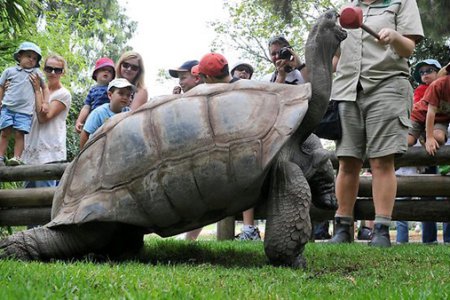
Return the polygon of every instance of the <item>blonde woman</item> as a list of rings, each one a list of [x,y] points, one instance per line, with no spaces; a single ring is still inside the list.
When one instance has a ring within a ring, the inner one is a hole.
[[[72,100],[71,93],[61,84],[61,78],[65,73],[67,68],[67,64],[64,58],[58,55],[51,55],[44,60],[44,73],[48,83],[48,87],[50,92],[48,110],[44,111],[37,104],[33,119],[31,129],[29,134],[25,136],[25,148],[23,154],[23,159],[26,164],[36,165],[60,161],[64,161],[67,159],[66,150],[66,121]],[[57,185],[55,180],[26,182],[25,183],[26,188],[39,187],[53,187]],[[42,92],[37,77],[33,77],[32,82],[35,90],[36,98],[42,99]]]
[[[145,72],[143,60],[141,55],[134,51],[129,51],[122,54],[118,61],[116,65],[116,78],[124,78],[134,85],[137,89],[129,109],[134,110],[147,102],[148,98],[148,91],[145,85]]]

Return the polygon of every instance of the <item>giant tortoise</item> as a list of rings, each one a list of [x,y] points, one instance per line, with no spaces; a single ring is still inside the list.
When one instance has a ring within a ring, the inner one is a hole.
[[[56,191],[53,202],[51,221],[44,226],[17,233],[0,242],[0,257],[13,257],[25,260],[47,260],[53,258],[70,258],[92,253],[106,254],[116,258],[125,252],[136,251],[142,247],[144,233],[156,233],[162,236],[170,236],[209,224],[253,206],[259,201],[267,201],[267,220],[264,247],[271,264],[304,267],[303,249],[311,233],[309,210],[311,199],[310,188],[295,157],[299,157],[299,145],[308,137],[320,120],[327,106],[331,87],[332,57],[346,34],[336,23],[337,12],[329,11],[320,17],[310,33],[306,46],[306,61],[310,71],[311,83],[297,86],[242,80],[233,84],[201,85],[184,94],[157,97],[136,111],[120,114],[112,118],[99,129],[67,168]]]

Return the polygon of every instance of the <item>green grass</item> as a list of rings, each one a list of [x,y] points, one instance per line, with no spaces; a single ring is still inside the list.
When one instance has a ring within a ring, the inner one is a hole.
[[[110,262],[94,263],[89,261],[40,263],[34,262],[0,261],[0,299],[204,299],[349,299],[448,299],[450,282],[450,247],[443,245],[428,246],[420,244],[401,245],[386,249],[375,249],[359,243],[347,245],[331,245],[323,243],[309,243],[304,251],[309,264],[306,270],[295,270],[267,265],[262,242],[224,242],[208,241],[190,242],[152,237],[146,240],[146,261],[117,263]]]

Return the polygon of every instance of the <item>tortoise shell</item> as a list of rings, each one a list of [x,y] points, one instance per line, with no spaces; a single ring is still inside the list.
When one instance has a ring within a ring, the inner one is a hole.
[[[310,84],[290,85],[243,80],[230,84],[202,84],[182,95],[168,95],[155,98],[134,112],[121,113],[108,120],[93,136],[65,171],[54,197],[50,227],[68,224],[76,224],[88,222],[120,222],[145,228],[146,232],[154,232],[162,236],[169,236],[218,221],[226,216],[233,215],[256,204],[265,178],[276,155],[298,128],[307,110],[311,92]]]

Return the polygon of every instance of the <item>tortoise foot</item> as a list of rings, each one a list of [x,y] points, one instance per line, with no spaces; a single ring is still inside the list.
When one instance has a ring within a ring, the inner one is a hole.
[[[29,261],[33,259],[31,254],[29,252],[25,243],[25,239],[17,236],[22,233],[19,233],[8,237],[0,241],[0,260],[7,259],[15,259],[25,261]]]
[[[306,269],[307,265],[306,259],[301,255],[299,255],[294,261],[291,266],[292,268],[297,269]]]
[[[301,254],[296,257],[283,260],[278,259],[276,260],[270,260],[270,262],[273,266],[282,267],[289,267],[295,269],[305,269],[307,265],[306,259]]]
[[[312,202],[317,208],[328,210],[332,210],[334,211],[338,209],[338,205],[336,197],[334,193],[327,193],[316,197],[313,197]]]

